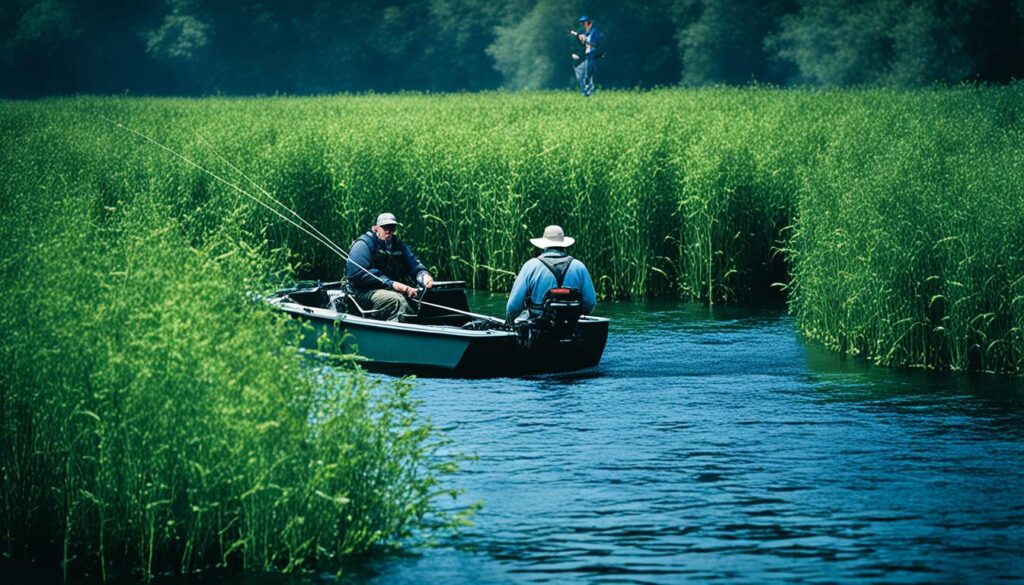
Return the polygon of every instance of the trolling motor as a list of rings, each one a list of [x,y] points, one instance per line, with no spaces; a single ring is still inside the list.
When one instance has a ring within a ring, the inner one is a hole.
[[[558,344],[579,342],[582,337],[579,321],[583,313],[582,294],[577,288],[558,287],[549,290],[540,304],[529,307],[529,318],[513,324],[518,344],[525,349],[531,349],[536,345],[549,343]]]

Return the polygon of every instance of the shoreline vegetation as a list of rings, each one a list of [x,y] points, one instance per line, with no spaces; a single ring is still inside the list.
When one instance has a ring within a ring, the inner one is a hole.
[[[0,391],[3,486],[0,490],[3,554],[64,562],[69,573],[190,571],[215,565],[291,571],[456,527],[465,517],[444,511],[445,476],[458,468],[443,436],[417,416],[408,382],[374,383],[354,368],[312,369],[294,352],[297,333],[250,296],[297,278],[338,279],[343,261],[219,182],[105,121],[105,117],[142,132],[245,189],[251,188],[219,158],[227,159],[344,247],[385,210],[400,216],[403,236],[439,277],[504,292],[530,251],[527,239],[549,223],[560,223],[578,242],[574,253],[587,264],[603,299],[663,295],[709,303],[735,303],[784,294],[803,334],[838,351],[860,355],[879,365],[1024,374],[1024,83],[1002,87],[971,86],[905,91],[877,89],[812,91],[763,88],[602,92],[588,101],[568,92],[365,95],[301,98],[63,98],[0,103],[0,198],[4,291],[0,314],[5,336]]]

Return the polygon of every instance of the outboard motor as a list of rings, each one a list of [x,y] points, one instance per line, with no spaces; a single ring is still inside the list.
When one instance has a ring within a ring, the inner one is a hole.
[[[515,323],[519,346],[529,349],[538,343],[576,343],[582,338],[579,324],[579,320],[583,313],[581,292],[577,289],[562,287],[549,289],[540,305],[533,306],[529,310],[530,319]]]

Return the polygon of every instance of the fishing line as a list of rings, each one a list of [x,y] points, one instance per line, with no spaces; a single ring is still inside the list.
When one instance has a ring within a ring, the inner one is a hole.
[[[223,162],[243,177],[269,199],[289,212],[333,245],[333,251],[383,284],[384,280],[364,267],[354,261],[336,244],[320,231],[311,223],[303,218],[296,212],[275,198],[260,185],[215,149],[198,131],[194,130],[197,137],[207,147]],[[448,310],[464,315],[491,320],[500,323],[505,323],[501,320],[490,316],[474,313],[424,301],[417,297],[416,304]]]
[[[321,236],[322,240],[303,228],[304,232],[312,236],[318,242],[326,246],[333,252],[383,284],[385,283],[384,279],[369,270],[356,262],[339,246],[324,235],[311,223],[303,218],[296,212],[272,196],[258,184],[224,157],[207,141],[196,131],[194,131],[201,142],[226,164],[244,177],[272,201],[292,214]],[[269,208],[265,203],[257,201],[262,205]],[[278,213],[279,217],[284,217]],[[298,225],[289,220],[294,225]]]
[[[292,214],[317,233],[314,233],[284,215],[266,203],[241,188],[156,140],[105,116],[99,115],[104,120],[161,148],[174,156],[247,197],[297,228],[311,237],[345,260],[380,282],[384,284],[385,280],[356,262],[336,244],[324,235],[314,226],[298,214],[276,199],[243,172],[221,155],[196,131],[197,136],[216,156],[258,188],[269,199]],[[460,310],[445,306],[427,302],[420,300],[419,304],[442,309],[503,324],[503,320],[493,317]]]
[[[99,116],[105,120],[159,147],[185,162],[244,195],[302,231],[340,256],[347,259],[344,255],[316,235],[270,206],[249,193],[237,185],[230,182],[181,154],[153,139],[143,134],[106,117],[101,115]]]
[[[321,237],[323,241],[328,243],[332,246],[332,251],[339,252],[343,250],[335,243],[312,224],[286,205],[275,198],[259,184],[231,162],[219,152],[196,130],[193,131],[202,143],[206,146],[223,162],[243,177],[266,197],[279,206],[286,210],[297,218]]]

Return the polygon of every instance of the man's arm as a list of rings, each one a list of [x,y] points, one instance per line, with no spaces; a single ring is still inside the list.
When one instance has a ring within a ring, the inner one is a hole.
[[[363,240],[358,240],[351,247],[346,265],[346,277],[355,287],[363,289],[392,288],[392,280],[379,271],[370,269],[370,251],[368,246]],[[375,278],[371,274],[380,278]]]
[[[506,308],[506,314],[514,319],[525,307],[525,300],[529,290],[528,284],[532,271],[531,262],[526,262],[519,272],[513,285]]]
[[[411,249],[405,242],[401,242],[404,249],[407,270],[409,274],[415,280],[421,282],[426,286],[428,279],[432,287],[433,279],[429,274],[428,270],[413,253]],[[421,273],[427,273],[423,279],[420,278]]]

